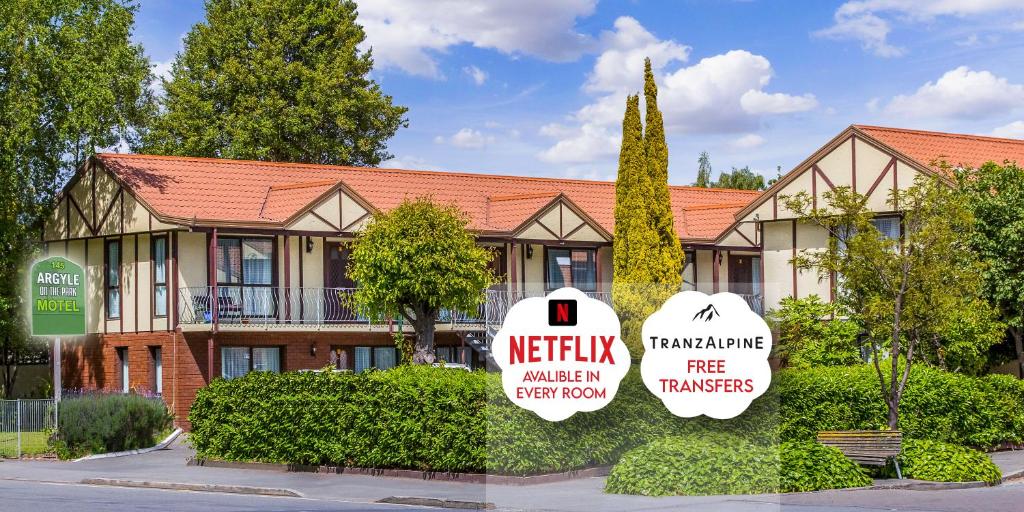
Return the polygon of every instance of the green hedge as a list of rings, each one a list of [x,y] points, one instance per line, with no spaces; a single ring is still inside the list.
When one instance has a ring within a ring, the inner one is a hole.
[[[417,366],[402,366],[385,372],[371,371],[356,375],[325,372],[308,372],[279,374],[255,372],[234,380],[216,380],[198,393],[190,414],[192,429],[190,439],[199,457],[301,464],[340,464],[348,466],[383,468],[408,468],[443,471],[478,470],[484,468],[484,423],[480,421],[485,403],[485,381],[482,374]]]
[[[61,458],[71,458],[86,454],[113,452],[150,447],[158,442],[157,436],[171,426],[172,418],[162,399],[129,394],[99,394],[64,399],[60,402],[58,411],[59,433],[52,441],[53,449]]]
[[[746,494],[776,493],[779,489],[779,455],[774,448],[754,444],[733,436],[708,433],[701,436],[671,437],[657,440],[627,452],[611,470],[606,481],[605,491],[610,493],[652,496]]]
[[[957,482],[982,481],[992,484],[1000,483],[1002,474],[999,469],[984,453],[968,448],[943,442],[924,440],[904,440],[900,458],[901,468],[904,476],[913,479],[944,482]]]
[[[612,469],[606,482],[605,491],[612,493],[654,496],[689,495],[754,494],[780,492],[799,492],[867,486],[872,482],[866,472],[836,449],[813,442],[785,442],[777,446],[758,445],[732,435],[706,433],[698,436],[664,438],[627,452]]]
[[[727,421],[676,418],[644,386],[635,366],[627,376],[611,404],[598,412],[580,413],[562,422],[548,422],[506,400],[497,374],[405,366],[383,372],[373,371],[361,374],[301,373],[276,374],[254,373],[233,381],[218,380],[200,391],[189,415],[193,425],[192,441],[201,457],[303,464],[336,464],[349,466],[517,474],[535,474],[614,464],[626,451],[664,437],[725,432],[766,447],[782,441],[811,441],[819,430],[874,429],[884,425],[886,416],[873,367],[865,366],[780,371],[773,378],[773,387],[743,414]],[[989,449],[1003,441],[1024,442],[1024,383],[1002,376],[972,378],[919,366],[914,369],[902,407],[902,427],[905,435]]]
[[[868,486],[873,482],[865,470],[843,455],[838,449],[822,445],[814,441],[787,441],[779,445],[780,467],[780,491],[785,492],[800,492]]]

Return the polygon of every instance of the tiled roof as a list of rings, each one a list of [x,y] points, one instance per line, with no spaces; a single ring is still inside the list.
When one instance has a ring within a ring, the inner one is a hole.
[[[436,201],[455,204],[469,215],[471,229],[504,232],[513,230],[561,192],[609,233],[614,231],[614,182],[465,173],[279,163],[203,158],[124,154],[99,154],[97,159],[128,186],[159,215],[170,219],[247,224],[279,224],[301,210],[333,186],[343,183],[375,208],[385,210],[395,207],[405,199],[428,195]],[[683,221],[683,209],[697,206],[746,204],[759,193],[751,191],[672,186],[670,190],[677,229],[683,239],[711,239],[730,225],[732,220],[709,215],[705,224]]]
[[[954,167],[978,167],[989,161],[1000,163],[1007,160],[1024,163],[1024,140],[980,136],[860,125],[854,125],[855,128],[902,153],[924,166],[936,169],[932,162],[944,161]]]
[[[729,226],[735,219],[735,214],[747,204],[747,201],[727,204],[690,206],[682,208],[681,214],[676,215],[677,232],[684,233],[683,238],[703,239],[714,238],[721,233],[723,228],[715,228],[722,225]]]

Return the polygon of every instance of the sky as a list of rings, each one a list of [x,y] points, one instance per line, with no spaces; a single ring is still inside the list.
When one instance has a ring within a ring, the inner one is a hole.
[[[642,90],[643,57],[651,57],[659,87],[659,105],[665,117],[671,184],[692,184],[700,151],[708,151],[715,174],[745,165],[769,178],[789,170],[852,123],[1024,138],[1024,0],[618,0],[361,0],[358,19],[368,34],[363,49],[372,49],[375,65],[372,77],[397,104],[408,107],[408,125],[389,141],[389,167],[614,180],[626,95]],[[203,2],[195,0],[141,0],[133,39],[142,44],[158,75],[166,74],[190,27],[204,20]]]

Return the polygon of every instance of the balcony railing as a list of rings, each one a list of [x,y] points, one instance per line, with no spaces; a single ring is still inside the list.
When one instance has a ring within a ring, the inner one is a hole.
[[[518,302],[527,298],[547,296],[545,292],[535,291],[537,292],[496,290],[488,290],[485,311],[485,323],[488,328],[500,329],[502,323],[510,308]],[[611,305],[611,292],[585,292],[589,297],[594,298]]]
[[[214,320],[223,325],[335,325],[387,325],[388,320],[374,320],[359,314],[353,299],[355,288],[291,288],[256,286],[216,286],[216,293],[213,286],[180,288],[179,293],[179,325],[212,324]],[[481,304],[473,314],[444,310],[438,313],[438,324],[463,325],[483,325],[485,304]],[[215,292],[217,300],[213,300]]]

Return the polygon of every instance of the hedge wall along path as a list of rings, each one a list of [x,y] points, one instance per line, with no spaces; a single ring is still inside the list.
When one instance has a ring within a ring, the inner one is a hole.
[[[875,429],[885,424],[885,413],[873,367],[863,366],[781,371],[775,375],[772,388],[739,417],[724,422],[706,418],[682,419],[673,416],[644,386],[635,367],[624,379],[614,401],[603,410],[580,414],[553,424],[511,404],[501,392],[500,375],[408,366],[382,372],[372,371],[356,375],[311,372],[282,374],[255,373],[230,381],[218,380],[199,392],[190,416],[193,426],[191,439],[200,457],[232,460],[469,472],[523,475],[563,471],[598,465],[612,465],[628,450],[666,436],[702,437],[710,433],[729,433],[765,447],[787,440],[812,440],[819,430]],[[1024,383],[1003,375],[975,378],[947,373],[921,366],[914,369],[902,406],[901,425],[906,438],[929,439],[985,449],[1005,441],[1024,442]]]
[[[198,456],[228,460],[307,464],[337,464],[356,467],[403,468],[444,471],[481,470],[484,466],[484,425],[481,420],[485,403],[485,382],[481,375],[462,371],[404,366],[385,372],[370,371],[358,375],[308,372],[277,374],[254,372],[235,380],[217,380],[199,393],[190,413],[193,429],[190,437]]]

